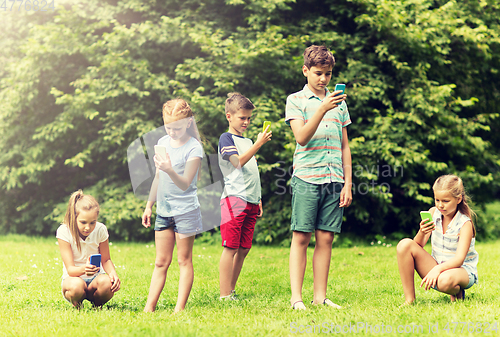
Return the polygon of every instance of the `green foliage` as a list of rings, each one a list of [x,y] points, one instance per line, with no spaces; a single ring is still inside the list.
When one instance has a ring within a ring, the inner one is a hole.
[[[92,1],[72,1],[47,13],[10,12],[5,22],[6,33],[0,44],[0,231],[51,235],[58,224],[70,193],[79,188],[96,196],[102,205],[101,219],[117,237],[125,239],[144,239],[148,237],[139,220],[144,202],[134,197],[127,168],[127,147],[137,138],[162,125],[161,106],[168,99],[178,97],[187,99],[197,115],[197,125],[207,140],[205,149],[208,154],[215,152],[219,135],[227,129],[223,105],[228,92],[238,91],[250,98],[257,106],[247,137],[255,139],[264,120],[272,120],[273,141],[265,145],[257,155],[261,171],[265,216],[258,221],[255,238],[258,243],[286,243],[289,238],[290,201],[289,182],[295,142],[291,131],[284,123],[285,100],[288,95],[301,89],[305,82],[300,70],[302,49],[313,43],[327,45],[334,53],[337,61],[331,86],[340,81],[347,84],[348,104],[353,123],[348,129],[353,160],[354,203],[345,212],[344,231],[365,236],[394,233],[414,233],[418,220],[418,211],[432,206],[432,182],[443,173],[458,173],[479,207],[499,194],[500,136],[495,131],[500,127],[498,78],[500,30],[498,19],[500,6],[492,1],[465,2],[419,0],[405,1],[351,0],[338,1],[286,0],[212,0],[173,2],[140,1],[100,2]]]

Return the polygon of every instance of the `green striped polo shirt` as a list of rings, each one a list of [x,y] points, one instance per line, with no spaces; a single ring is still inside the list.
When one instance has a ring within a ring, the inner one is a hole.
[[[352,123],[350,117],[346,103],[343,101],[341,105],[327,112],[324,116],[311,140],[304,147],[297,143],[293,159],[293,175],[309,183],[316,184],[323,184],[333,182],[344,182],[344,176],[343,171],[341,146],[342,136],[342,128]],[[302,90],[292,94],[287,97],[285,116],[285,123],[290,126],[290,120],[295,119],[300,119],[307,123],[321,104],[322,100],[311,91],[306,84]],[[326,96],[330,95],[330,91],[326,88]]]

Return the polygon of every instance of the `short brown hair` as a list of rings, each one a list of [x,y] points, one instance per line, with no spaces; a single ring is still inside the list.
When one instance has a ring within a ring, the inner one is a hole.
[[[228,113],[233,114],[237,112],[238,110],[242,109],[251,110],[255,109],[255,107],[253,103],[247,98],[243,95],[239,93],[235,92],[232,92],[227,95],[228,97],[225,103],[225,112]]]
[[[312,45],[305,49],[303,54],[304,60],[304,65],[309,69],[314,66],[318,66],[318,65],[322,67],[327,66],[332,66],[332,69],[335,64],[335,59],[333,55],[326,46]]]

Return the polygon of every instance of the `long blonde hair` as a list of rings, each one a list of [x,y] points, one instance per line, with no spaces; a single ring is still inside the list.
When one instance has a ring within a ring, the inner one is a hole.
[[[473,226],[473,235],[475,238],[476,231],[473,219],[476,217],[476,213],[469,207],[470,197],[466,193],[463,183],[462,179],[456,175],[448,174],[439,177],[435,182],[433,186],[433,190],[444,191],[450,193],[453,197],[458,198],[460,195],[462,198],[461,202],[457,206],[458,210],[463,214],[470,218]]]
[[[88,211],[96,209],[98,215],[100,209],[99,204],[93,196],[83,194],[83,191],[81,189],[71,194],[69,201],[66,213],[64,218],[64,222],[68,227],[72,235],[77,247],[78,251],[81,252],[80,238],[80,234],[78,229],[77,220],[79,214],[81,210]]]
[[[178,98],[170,100],[163,104],[162,112],[164,124],[168,124],[173,122],[187,118],[191,118],[191,123],[186,132],[192,137],[202,143],[200,135],[195,122],[194,115],[188,103],[182,99]]]

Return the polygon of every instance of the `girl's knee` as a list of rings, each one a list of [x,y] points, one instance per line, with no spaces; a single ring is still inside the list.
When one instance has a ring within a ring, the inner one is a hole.
[[[158,259],[158,257],[155,261],[155,268],[162,269],[166,269],[170,266],[172,259],[170,258],[162,258]]]
[[[400,241],[397,246],[397,253],[399,254],[407,251],[414,243],[414,241],[413,240],[409,238],[405,238]]]
[[[180,267],[192,266],[192,255],[188,255],[190,256],[178,256],[178,263]]]

